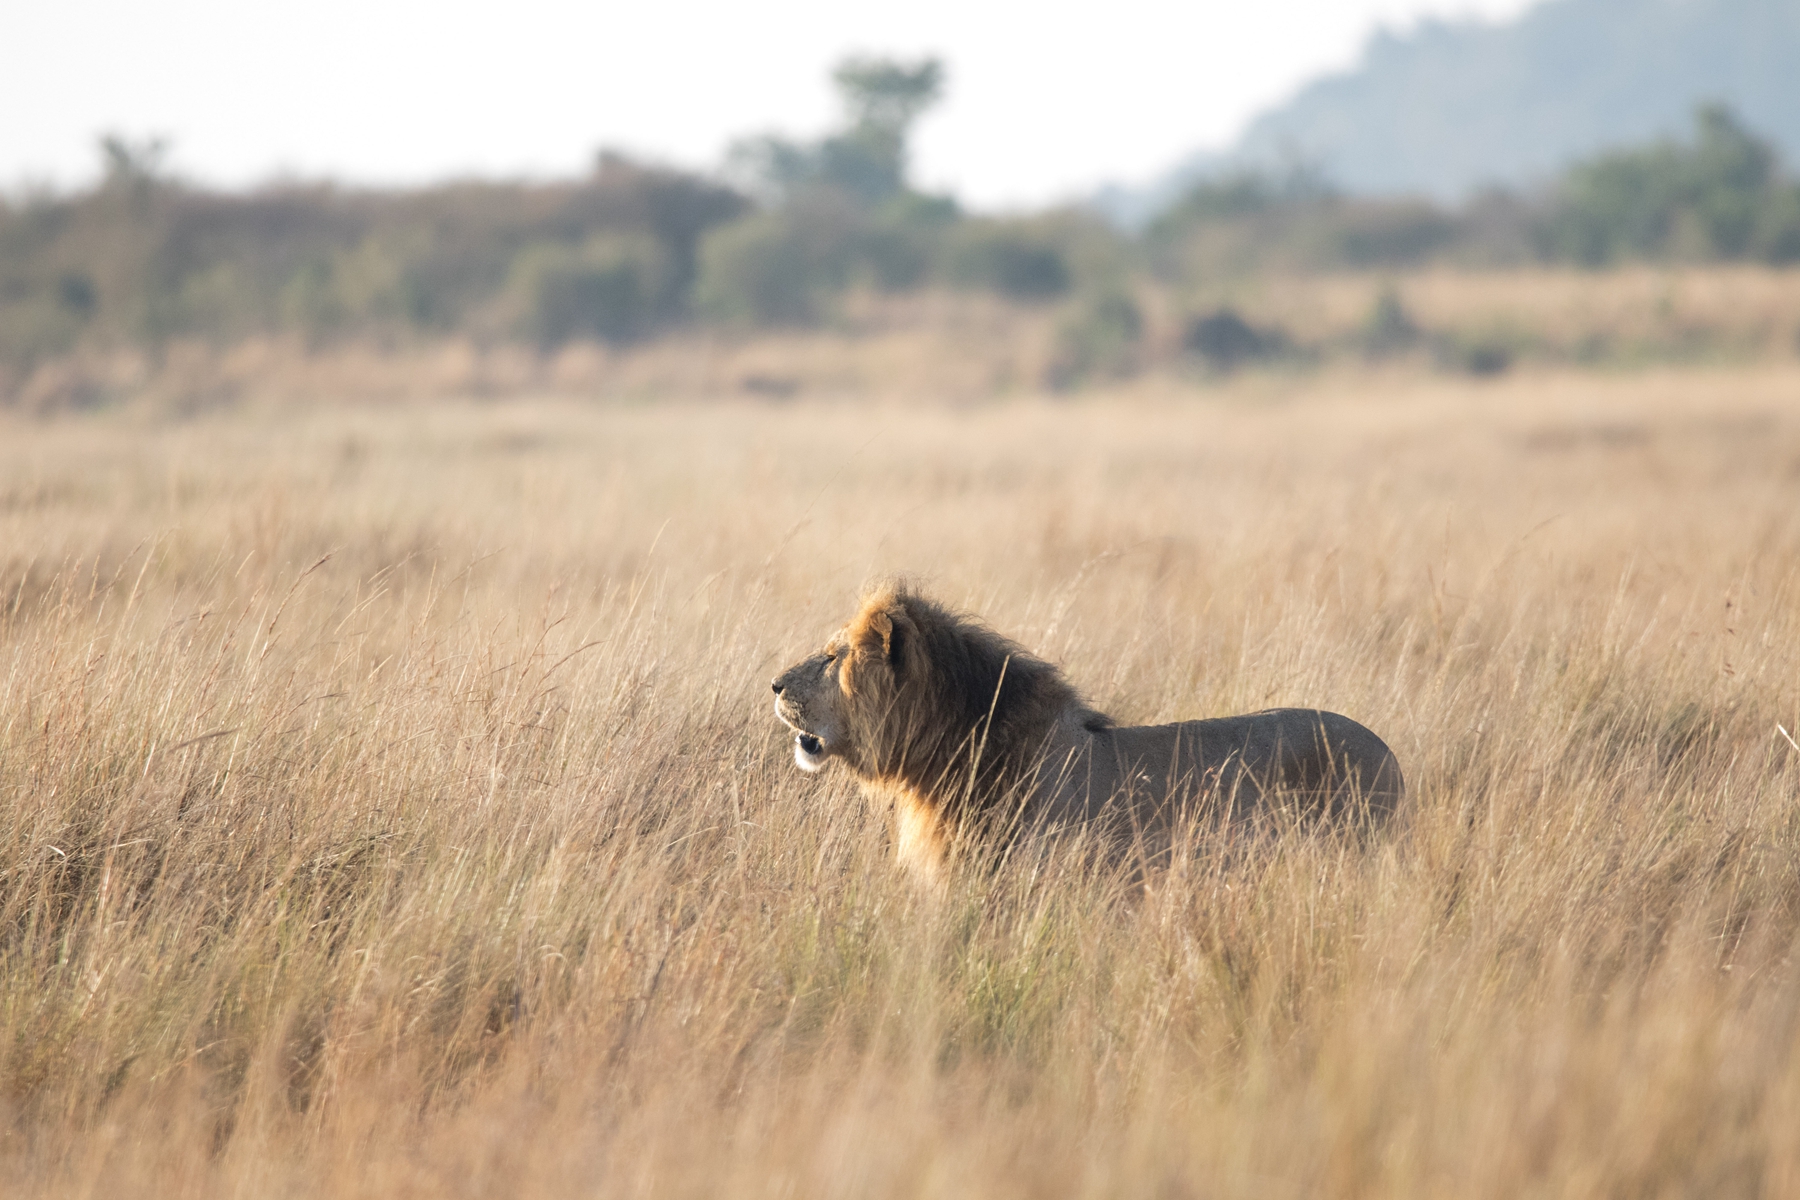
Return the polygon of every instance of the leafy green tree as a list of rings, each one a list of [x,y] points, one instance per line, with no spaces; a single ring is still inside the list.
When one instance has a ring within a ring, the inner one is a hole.
[[[907,144],[913,122],[941,97],[945,73],[939,60],[929,58],[910,64],[875,58],[850,58],[838,65],[833,77],[851,121],[848,130],[821,143],[821,178],[870,204],[884,201],[906,190]]]
[[[851,57],[841,62],[834,72],[833,78],[851,115],[853,128],[882,129],[903,137],[913,121],[941,98],[945,76],[941,60],[927,58],[908,64],[885,58]]]
[[[883,58],[849,58],[840,63],[833,75],[847,119],[843,129],[815,143],[801,143],[772,135],[740,141],[731,152],[732,165],[757,189],[778,202],[808,189],[826,188],[838,191],[864,206],[875,207],[907,191],[907,149],[912,127],[919,116],[941,98],[945,73],[940,61],[930,57],[910,64]]]
[[[1649,146],[1610,152],[1574,165],[1565,175],[1547,222],[1547,242],[1552,255],[1595,266],[1630,257],[1742,258],[1758,251],[1758,232],[1766,229],[1765,209],[1781,203],[1775,152],[1769,144],[1752,134],[1724,105],[1704,105],[1696,112],[1694,140],[1685,144],[1666,140]]]
[[[805,143],[772,136],[743,140],[731,150],[727,168],[763,199],[764,211],[712,232],[701,251],[695,309],[714,320],[768,324],[808,323],[823,316],[831,294],[857,282],[892,291],[916,286],[932,272],[943,237],[960,216],[953,201],[920,195],[907,184],[907,146],[915,120],[942,96],[943,64],[931,57],[910,63],[880,58],[849,58],[840,63],[832,74],[846,115],[842,129],[816,142]]]

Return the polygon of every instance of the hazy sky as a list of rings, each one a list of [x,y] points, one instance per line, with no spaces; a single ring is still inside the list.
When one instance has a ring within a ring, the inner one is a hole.
[[[983,207],[1034,204],[1081,192],[1104,180],[1142,181],[1194,148],[1224,146],[1247,119],[1319,71],[1351,64],[1375,23],[1406,26],[1423,14],[1510,17],[1528,0],[1211,0],[1182,4],[1129,0],[1081,4],[923,0],[883,5],[796,0],[579,3],[557,0],[467,3],[456,0],[310,0],[305,4],[220,0],[0,0],[0,186],[82,183],[96,172],[95,135],[106,130],[171,136],[179,172],[213,184],[246,185],[282,173],[388,183],[467,175],[567,175],[584,169],[603,144],[688,166],[712,167],[733,135],[764,131],[816,135],[836,116],[827,69],[846,52],[941,55],[949,67],[948,99],[921,124],[915,178]]]

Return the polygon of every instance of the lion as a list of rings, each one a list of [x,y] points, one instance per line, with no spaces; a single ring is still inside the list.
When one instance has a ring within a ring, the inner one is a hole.
[[[898,861],[929,885],[941,883],[954,856],[971,851],[1007,849],[1022,835],[1086,830],[1119,853],[1166,854],[1183,822],[1210,817],[1237,825],[1257,814],[1288,813],[1298,819],[1371,826],[1392,814],[1405,790],[1395,755],[1377,735],[1351,718],[1323,710],[1291,708],[1152,726],[1121,726],[1087,704],[1057,668],[972,618],[952,611],[903,584],[889,582],[865,594],[856,616],[817,653],[774,678],[775,714],[794,734],[794,758],[800,770],[817,773],[835,758],[851,771],[871,803],[887,812]]]

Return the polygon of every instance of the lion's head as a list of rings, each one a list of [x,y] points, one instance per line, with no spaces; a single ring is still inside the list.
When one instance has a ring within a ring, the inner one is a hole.
[[[972,792],[966,785],[1016,763],[1019,755],[1035,751],[1049,720],[1080,701],[1055,669],[969,617],[956,614],[900,584],[889,583],[867,592],[854,618],[828,640],[824,650],[791,667],[773,681],[776,716],[795,732],[795,761],[805,771],[819,771],[829,759],[841,759],[861,780],[899,782],[940,795]],[[1098,722],[1105,719],[1081,707],[1082,712]]]
[[[776,716],[795,731],[794,752],[797,765],[808,772],[820,770],[831,757],[841,758],[860,775],[879,775],[883,745],[893,739],[882,734],[891,717],[904,707],[902,680],[919,681],[921,670],[906,671],[907,657],[916,655],[917,629],[905,608],[903,591],[890,587],[867,595],[857,617],[830,638],[822,651],[789,668],[773,681]]]

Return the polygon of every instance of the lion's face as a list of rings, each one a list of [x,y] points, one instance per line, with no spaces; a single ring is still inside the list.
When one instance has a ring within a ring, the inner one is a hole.
[[[809,772],[820,770],[828,757],[843,754],[849,733],[842,673],[844,664],[842,648],[834,641],[824,652],[814,655],[791,667],[773,681],[775,715],[795,732],[794,751],[797,766]]]
[[[795,732],[795,761],[803,771],[819,771],[830,757],[842,758],[859,771],[872,767],[870,739],[878,741],[885,723],[881,717],[892,712],[896,684],[893,635],[898,614],[868,609],[830,640],[823,651],[796,664],[773,680],[775,715]]]

